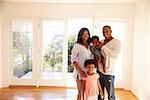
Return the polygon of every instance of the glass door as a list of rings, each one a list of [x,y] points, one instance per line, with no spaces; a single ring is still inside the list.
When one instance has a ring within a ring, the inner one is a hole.
[[[40,63],[39,83],[39,85],[57,86],[65,86],[66,82],[65,81],[66,77],[65,79],[66,67],[67,69],[66,60],[67,62],[66,56],[67,54],[65,52],[67,48],[66,47],[66,36],[67,38],[65,31],[65,21],[63,20],[43,20],[41,26],[41,36],[39,40],[41,40],[41,46],[40,44],[41,49],[40,50],[41,54],[39,59]]]
[[[35,62],[34,62],[36,59],[35,48],[34,48],[36,44],[33,42],[35,38],[33,30],[34,30],[33,25],[33,20],[29,20],[24,19],[20,20],[12,20],[11,23],[11,32],[12,40],[11,44],[12,48],[11,65],[11,80],[10,84],[13,85],[31,85],[36,84],[36,79],[34,71],[33,66],[35,66]]]
[[[124,21],[112,20],[100,20],[98,19],[94,20],[91,18],[71,18],[73,19],[63,20],[54,20],[50,19],[42,20],[27,20],[29,19],[13,20],[11,22],[11,34],[12,40],[11,45],[12,49],[11,62],[11,80],[10,85],[25,85],[48,86],[60,86],[75,87],[76,83],[74,79],[73,78],[73,67],[70,61],[71,53],[72,48],[76,41],[78,32],[81,28],[86,27],[89,29],[91,36],[94,35],[98,35],[101,39],[103,38],[102,33],[102,28],[104,25],[108,25],[112,26],[113,36],[120,39],[123,46],[123,38],[124,34],[125,22]],[[123,78],[122,64],[123,52],[122,50],[121,53],[118,59],[116,67],[116,81],[117,87],[121,87]]]

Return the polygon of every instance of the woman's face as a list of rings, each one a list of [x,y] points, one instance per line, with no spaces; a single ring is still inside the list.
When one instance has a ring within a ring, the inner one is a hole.
[[[89,39],[89,35],[88,31],[84,31],[82,38],[83,42],[85,42]]]

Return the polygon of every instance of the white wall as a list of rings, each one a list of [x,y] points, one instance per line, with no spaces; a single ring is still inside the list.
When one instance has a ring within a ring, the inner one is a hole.
[[[4,47],[3,45],[2,55],[3,59],[2,57],[3,66],[6,66],[2,68],[3,72],[2,74],[3,86],[6,87],[7,87],[9,83],[9,79],[10,63],[10,43],[11,38],[9,34],[10,34],[10,19],[13,18],[35,18],[33,19],[46,18],[54,19],[63,18],[61,19],[76,17],[86,17],[103,18],[101,19],[108,18],[115,18],[124,19],[126,20],[127,28],[125,35],[125,41],[129,41],[124,45],[125,50],[124,55],[125,53],[126,57],[124,57],[124,70],[126,70],[123,76],[124,76],[124,78],[125,82],[123,82],[126,89],[128,89],[130,88],[131,74],[132,56],[132,52],[133,32],[133,24],[135,3],[102,3],[104,4],[98,3],[92,3],[94,4],[87,3],[83,4],[75,3],[66,3],[59,4],[55,3],[10,3],[6,2],[4,3],[3,4],[3,30],[4,28],[2,36],[3,38],[2,40],[3,44],[5,43]]]
[[[2,58],[1,53],[1,47],[2,43],[1,38],[2,31],[1,30],[1,23],[2,13],[2,9],[1,11],[2,7],[1,2],[0,3],[0,89],[2,86],[2,77],[1,79],[2,75],[1,66],[2,68],[1,61],[1,56]]]
[[[129,2],[127,3],[131,2],[129,3],[133,2],[131,3],[138,1],[136,0],[4,0],[2,1],[11,2],[45,2],[49,3],[47,2],[52,3],[69,3],[67,2],[72,3],[92,3],[90,2],[94,3],[92,2],[99,3],[105,3],[103,2],[107,3],[111,3],[109,2],[113,3],[112,2],[118,3],[117,2],[125,3]]]
[[[148,34],[149,32],[148,37],[148,45],[149,43],[148,47],[148,51],[150,51],[150,2],[149,0],[148,7],[149,7],[148,10]],[[150,52],[148,52],[148,66],[150,66]],[[150,84],[150,73],[148,72],[148,84]],[[150,85],[148,85],[148,95],[150,95]],[[150,68],[150,67],[147,68],[149,68],[148,70],[149,72]]]
[[[148,19],[150,16],[148,12],[148,8],[150,5],[150,3],[148,3],[148,0],[144,0],[142,1],[137,3],[136,5],[135,22],[134,39],[133,58],[132,75],[132,90],[134,94],[138,96],[141,100],[150,100],[150,91],[149,93],[150,87],[149,88],[150,83],[150,79],[149,81],[150,76],[149,72],[150,62],[149,64],[150,58],[149,60],[150,54],[149,52],[150,50],[149,46],[150,44],[149,38],[150,39],[149,35],[150,33],[149,28],[150,22],[148,22]]]

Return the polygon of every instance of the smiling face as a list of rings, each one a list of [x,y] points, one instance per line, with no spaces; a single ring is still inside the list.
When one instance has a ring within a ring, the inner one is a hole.
[[[104,25],[103,32],[103,36],[107,39],[111,37],[112,37],[111,34],[112,32],[110,27],[105,27]]]
[[[93,64],[88,64],[87,67],[87,73],[89,74],[93,74],[95,67],[95,65]]]
[[[90,37],[88,31],[85,30],[82,36],[82,40],[83,42],[87,42],[87,41],[89,38]]]

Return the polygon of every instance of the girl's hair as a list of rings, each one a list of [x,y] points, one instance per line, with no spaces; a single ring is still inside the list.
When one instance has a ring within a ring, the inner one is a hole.
[[[88,29],[86,28],[81,28],[78,34],[78,35],[76,43],[83,44],[82,37],[85,31],[87,31],[89,35],[89,39],[87,41],[88,45],[90,41],[90,33]]]
[[[84,66],[87,67],[87,65],[91,64],[95,64],[94,65],[96,68],[96,64],[94,59],[89,59],[84,62]]]

